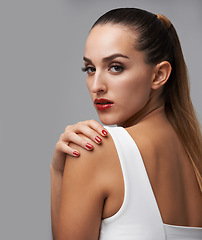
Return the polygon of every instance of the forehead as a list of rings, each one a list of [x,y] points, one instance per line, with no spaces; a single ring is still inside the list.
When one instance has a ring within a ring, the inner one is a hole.
[[[85,56],[90,58],[95,57],[105,57],[111,54],[113,54],[117,52],[124,54],[129,55],[135,50],[134,46],[135,42],[136,37],[137,39],[136,33],[123,26],[119,25],[105,24],[103,25],[98,25],[96,26],[91,30],[86,42],[85,51]]]

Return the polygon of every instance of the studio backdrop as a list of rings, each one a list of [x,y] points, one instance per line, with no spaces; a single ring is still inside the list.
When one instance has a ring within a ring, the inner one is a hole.
[[[50,180],[49,169],[55,144],[67,125],[88,119],[98,119],[86,87],[86,75],[81,71],[85,42],[90,28],[97,18],[110,9],[121,7],[136,7],[167,16],[175,26],[181,42],[190,77],[191,95],[198,117],[202,123],[202,78],[201,74],[202,38],[202,0],[196,0],[138,0],[83,0],[12,0],[8,1],[2,0],[0,4],[0,24],[1,28],[0,47],[0,79],[1,83],[0,92],[0,137],[0,157],[0,239],[4,240],[19,239],[24,240],[51,239],[50,204]]]

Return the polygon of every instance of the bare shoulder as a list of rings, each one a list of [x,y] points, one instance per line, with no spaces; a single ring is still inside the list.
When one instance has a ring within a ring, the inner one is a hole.
[[[150,172],[155,171],[155,166],[160,163],[159,162],[159,155],[164,154],[169,151],[173,142],[173,141],[177,140],[175,138],[175,133],[173,129],[169,123],[165,120],[160,119],[159,121],[145,121],[135,125],[126,129],[136,143],[139,149],[144,161],[146,165],[150,170]]]
[[[111,170],[115,164],[116,160],[114,159],[117,155],[116,150],[112,138],[109,133],[108,137],[103,138],[102,144],[96,144],[90,141],[94,148],[90,152],[84,149],[73,143],[70,143],[70,146],[80,151],[80,156],[77,158],[68,156],[66,160],[66,165],[67,171],[70,175],[71,172],[78,173],[77,177],[83,177],[81,178],[87,177],[93,179],[94,183],[97,184],[97,187],[103,194],[105,198],[108,194],[107,186],[109,186],[110,179],[113,175],[113,171]],[[81,134],[78,134],[82,137],[86,137]]]
[[[81,161],[88,163],[93,166],[99,165],[100,167],[102,164],[106,165],[108,161],[106,159],[107,156],[110,155],[115,152],[114,144],[112,138],[110,134],[107,134],[109,135],[104,138],[103,139],[101,144],[96,144],[89,139],[88,138],[89,143],[93,145],[93,150],[89,151],[87,151],[79,146],[73,143],[70,143],[70,146],[74,148],[79,150],[81,154],[80,154],[79,158],[76,159],[81,162],[83,162]],[[72,161],[76,158],[69,156],[67,158],[68,161]],[[77,134],[80,136],[84,138],[86,137],[82,134]],[[93,159],[95,161],[90,161]]]
[[[146,120],[126,129],[132,136],[135,140],[136,140],[142,145],[147,144],[147,148],[151,143],[153,145],[157,143],[162,143],[162,139],[168,138],[166,139],[168,139],[176,136],[175,132],[173,128],[165,116],[158,116],[160,117],[155,117],[152,119]]]
[[[136,143],[139,149],[141,154],[147,171],[151,182],[154,187],[159,185],[159,179],[163,178],[168,177],[169,174],[173,174],[176,169],[176,165],[178,164],[178,157],[182,158],[187,157],[182,145],[175,131],[171,125],[165,117],[160,116],[147,121],[144,121],[130,128],[126,129],[132,137]],[[167,171],[165,175],[165,170]]]
[[[110,136],[100,145],[94,145],[94,151],[87,151],[72,143],[70,145],[81,152],[81,156],[76,158],[67,155],[63,178],[62,194],[58,227],[58,239],[87,239],[91,240],[98,239],[100,226],[103,215],[103,207],[109,194],[109,183],[111,179],[114,181],[113,170],[111,174],[109,169],[115,169],[112,167],[113,163],[113,158],[109,158],[114,148],[110,148],[111,144],[112,144]]]
[[[137,144],[142,154],[148,154],[148,156],[153,157],[157,160],[158,160],[158,155],[160,154],[164,154],[168,153],[171,149],[176,148],[176,144],[179,145],[181,144],[177,135],[175,131],[165,116],[156,116],[152,119],[146,120],[126,129],[135,141]]]
[[[103,209],[102,210],[102,218],[106,218],[111,216],[115,214],[120,208],[123,202],[124,196],[124,184],[122,171],[117,151],[112,138],[110,134],[107,137],[103,138],[102,144],[98,145],[94,145],[93,151],[87,151],[81,148],[77,148],[81,154],[79,158],[77,164],[79,169],[78,172],[83,171],[89,177],[90,175],[95,184],[96,182],[96,187],[94,187],[94,190],[89,190],[95,192],[95,188],[97,193],[102,195],[104,200],[104,204],[102,204]],[[75,158],[70,157],[67,161],[71,161],[74,165]],[[84,165],[81,171],[80,164]],[[73,147],[75,148],[78,146],[74,145]],[[73,167],[69,165],[69,168]]]

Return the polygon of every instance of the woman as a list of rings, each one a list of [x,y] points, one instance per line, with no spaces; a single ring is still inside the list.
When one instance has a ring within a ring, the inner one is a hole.
[[[202,206],[201,201],[202,177],[202,146],[200,129],[190,99],[186,69],[179,41],[174,28],[168,19],[161,15],[156,15],[139,9],[129,8],[112,10],[100,17],[92,27],[86,42],[83,71],[87,72],[87,85],[97,112],[102,123],[108,125],[117,124],[118,127],[104,128],[94,121],[89,121],[67,128],[60,138],[56,146],[51,167],[51,175],[52,219],[53,237],[57,239],[125,239],[202,239]],[[82,148],[93,150],[93,140],[99,144],[94,145],[94,151],[87,151]],[[81,155],[77,160],[73,157]],[[68,142],[73,142],[68,147]]]

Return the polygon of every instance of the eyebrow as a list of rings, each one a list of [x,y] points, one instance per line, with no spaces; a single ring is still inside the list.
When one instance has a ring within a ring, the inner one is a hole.
[[[129,57],[125,55],[118,53],[116,54],[114,54],[104,58],[103,59],[103,60],[101,61],[106,62],[110,61],[118,57],[121,57],[129,59]],[[88,63],[92,64],[92,61],[84,56],[83,59],[85,61]]]

